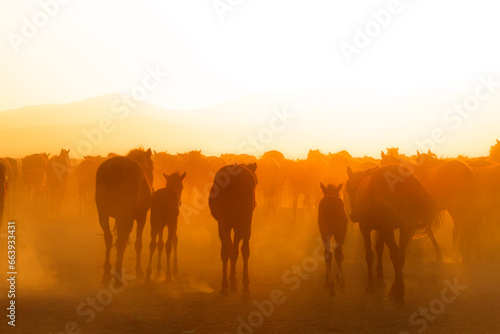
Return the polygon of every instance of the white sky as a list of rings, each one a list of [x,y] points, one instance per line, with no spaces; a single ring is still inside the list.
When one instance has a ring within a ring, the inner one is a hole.
[[[148,97],[149,101],[167,109],[191,109],[204,107],[261,91],[314,90],[321,87],[337,87],[348,84],[353,95],[359,90],[357,101],[362,100],[364,91],[377,91],[390,97],[431,91],[438,86],[450,93],[445,101],[437,102],[442,113],[447,102],[464,99],[464,92],[472,92],[478,76],[494,73],[499,80],[500,44],[498,40],[500,4],[490,0],[462,1],[400,0],[401,12],[392,16],[391,22],[348,64],[339,47],[341,42],[353,43],[356,27],[363,29],[366,23],[372,21],[371,12],[386,9],[390,1],[342,1],[320,0],[305,1],[275,0],[271,1],[243,0],[221,20],[213,6],[213,0],[127,1],[68,0],[38,33],[15,51],[9,41],[9,33],[21,34],[24,17],[30,20],[42,10],[38,1],[3,0],[0,4],[0,28],[3,33],[0,40],[1,72],[0,110],[36,104],[71,102],[113,92],[126,92],[143,77],[145,67],[159,64],[171,74],[165,84]],[[422,126],[422,134],[431,128],[417,122],[415,126]],[[492,129],[487,135],[488,144],[495,136]],[[487,136],[477,128],[473,136]],[[367,108],[367,114],[374,111]]]

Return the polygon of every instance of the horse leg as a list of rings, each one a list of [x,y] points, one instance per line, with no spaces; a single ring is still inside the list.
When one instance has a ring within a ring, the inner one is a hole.
[[[249,293],[249,287],[250,279],[249,281],[248,262],[250,253],[249,242],[250,234],[248,231],[243,237],[243,242],[241,248],[242,255],[243,259],[243,292],[245,293]]]
[[[227,296],[228,292],[228,288],[229,284],[228,285],[227,268],[227,264],[229,257],[230,249],[232,245],[231,238],[231,229],[223,224],[225,223],[219,221],[218,223],[219,237],[221,241],[221,258],[223,267],[222,268],[222,286],[221,293]]]
[[[231,252],[230,253],[230,261],[231,265],[229,277],[230,289],[231,292],[237,292],[237,288],[236,269],[236,264],[239,254],[239,248],[240,242],[242,238],[240,234],[235,231],[234,234],[234,238]]]
[[[165,245],[163,241],[163,237],[164,227],[163,227],[159,230],[158,235],[159,235],[158,246],[158,253],[157,272],[157,277],[160,278],[161,276],[161,260],[163,252]]]
[[[331,279],[332,273],[331,265],[332,259],[331,244],[330,246],[331,240],[331,236],[326,235],[322,235],[322,240],[324,248],[324,256],[326,268],[325,279],[325,289],[330,289],[330,294],[333,295],[335,294],[333,280]]]
[[[385,282],[383,274],[383,260],[384,242],[383,238],[380,232],[378,232],[376,244],[375,246],[377,255],[377,266],[376,268],[377,274],[375,282],[377,289],[381,289],[380,290],[384,289],[386,285]]]
[[[177,247],[178,243],[177,228],[177,220],[176,217],[174,223],[172,227],[173,233],[173,263],[174,261],[173,270],[173,274],[176,275],[178,274],[178,266]]]
[[[158,232],[155,225],[154,227],[152,222],[151,231],[151,239],[149,248],[150,252],[150,253],[147,270],[146,271],[146,279],[149,280],[151,279],[151,268],[153,256],[157,245],[156,239],[157,239]]]
[[[405,249],[403,247],[399,248],[396,243],[393,230],[380,232],[383,236],[384,240],[388,247],[390,252],[390,256],[393,263],[395,275],[394,281],[388,298],[399,302],[404,303],[404,284],[403,280],[402,271],[403,258]],[[405,232],[400,232],[402,236],[406,234]],[[407,241],[402,246],[406,247]],[[401,239],[400,243],[404,241]],[[407,239],[407,236],[403,237]]]
[[[335,252],[335,257],[338,269],[338,273],[337,278],[340,288],[343,289],[345,288],[345,279],[343,271],[343,266],[342,266],[344,258],[342,247],[345,240],[345,236],[346,230],[341,231],[343,232],[336,231],[338,232],[334,234],[336,243]]]
[[[124,254],[128,241],[128,239],[132,230],[134,219],[122,219],[116,218],[117,239],[116,243],[117,257],[115,267],[117,277],[114,285],[116,289],[120,287],[124,284],[121,280],[122,276],[122,267]]]
[[[365,256],[367,264],[368,274],[368,278],[366,291],[369,292],[373,292],[374,290],[373,266],[373,261],[374,255],[371,246],[370,229],[366,227],[363,227],[360,225],[361,232],[364,240],[365,246]]]
[[[167,280],[170,281],[171,279],[171,273],[170,258],[174,236],[174,232],[172,227],[168,225],[168,234],[165,248],[167,261],[167,267],[166,272]]]
[[[436,260],[438,263],[442,263],[442,256],[439,244],[438,244],[433,232],[431,228],[427,228],[426,231],[427,234],[434,248],[436,256]]]
[[[137,218],[137,230],[135,246],[136,254],[137,255],[136,262],[136,273],[137,277],[142,277],[145,275],[144,274],[142,270],[141,260],[142,242],[142,238],[143,232],[145,225],[147,216],[147,212]]]
[[[111,267],[110,256],[113,240],[109,224],[109,216],[101,211],[99,213],[99,222],[104,234],[104,238],[106,249],[105,253],[104,270],[102,281],[103,284],[108,284],[111,279]]]

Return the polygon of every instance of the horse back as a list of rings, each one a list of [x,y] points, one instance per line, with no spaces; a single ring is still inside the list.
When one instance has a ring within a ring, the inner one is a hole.
[[[151,204],[151,196],[150,186],[146,177],[140,165],[132,159],[124,157],[113,157],[102,163],[97,170],[96,177],[96,193],[95,198],[97,207],[99,212],[105,212],[110,216],[115,217],[123,215],[127,217],[131,216],[136,217],[140,214],[144,214],[149,208]]]
[[[240,165],[228,165],[221,168],[215,176],[214,181],[209,198],[209,206],[212,216],[218,220],[225,217],[229,219],[239,217],[251,217],[256,204],[255,199],[255,195],[256,179],[253,173],[245,167]]]
[[[171,189],[162,188],[154,192],[152,199],[151,206],[151,220],[154,221],[157,219],[163,220],[164,219],[174,218],[178,217],[179,213],[179,200],[175,191]]]
[[[423,229],[431,227],[438,222],[438,208],[432,197],[409,169],[401,165],[387,165],[377,169],[361,183],[356,200],[356,204],[361,212],[360,216],[365,220],[373,222],[375,230],[383,226],[394,229],[405,226],[414,229]]]
[[[322,198],[319,204],[318,209],[318,220],[320,231],[322,235],[329,235],[335,233],[335,232],[344,230],[345,231],[347,223],[347,219],[344,208],[344,203],[340,198],[332,196],[327,196]]]

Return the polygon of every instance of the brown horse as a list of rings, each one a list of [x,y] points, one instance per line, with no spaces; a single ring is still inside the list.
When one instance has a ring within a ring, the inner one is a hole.
[[[351,220],[358,223],[364,240],[368,270],[368,284],[367,291],[374,291],[374,282],[372,265],[373,261],[370,233],[373,229],[379,231],[379,240],[388,246],[395,273],[395,277],[389,297],[399,302],[404,302],[404,283],[402,271],[404,264],[406,246],[416,231],[426,231],[433,228],[439,221],[439,210],[431,195],[426,190],[410,170],[400,165],[389,165],[353,173],[349,167],[347,171],[349,178],[346,185],[351,204]],[[394,233],[395,229],[399,229],[400,234],[399,247],[396,243]],[[383,280],[381,262],[378,268],[378,279]]]
[[[471,168],[461,161],[457,160],[442,161],[429,151],[427,154],[421,154],[417,151],[417,158],[414,168],[414,172],[417,177],[422,183],[438,204],[441,210],[447,210],[453,220],[454,225],[453,234],[454,245],[458,247],[463,259],[471,256],[471,252],[478,251],[479,244],[478,227],[482,220],[482,215],[479,200],[479,187],[476,176]]]
[[[8,183],[7,176],[6,167],[2,164],[0,164],[0,228],[2,225],[3,215],[5,203],[5,199],[7,191],[7,181]]]
[[[99,166],[97,162],[91,159],[85,159],[77,166],[76,171],[79,199],[79,210],[80,214],[88,214],[93,211],[93,202],[92,197],[95,193],[96,175],[98,167]]]
[[[117,235],[116,247],[117,253],[115,268],[119,278],[115,282],[116,287],[121,285],[123,256],[134,221],[137,220],[137,232],[135,246],[137,256],[136,263],[136,272],[139,277],[143,276],[141,264],[142,235],[146,220],[147,213],[150,207],[152,194],[153,163],[151,157],[151,150],[134,149],[125,157],[118,156],[108,159],[99,166],[96,176],[96,192],[95,197],[100,226],[103,230],[106,248],[103,283],[108,283],[111,279],[111,271],[110,254],[113,241],[109,223],[109,217],[115,218]]]
[[[318,213],[318,218],[319,228],[323,244],[325,249],[324,256],[326,264],[326,272],[325,287],[329,289],[330,295],[334,295],[335,291],[334,282],[332,278],[332,260],[331,241],[332,235],[335,239],[336,244],[335,249],[335,257],[339,272],[337,278],[340,286],[344,288],[344,276],[342,268],[343,257],[342,248],[345,238],[347,227],[347,218],[344,209],[344,204],[340,196],[340,192],[342,188],[342,183],[337,187],[331,184],[326,187],[321,183],[319,183],[324,195],[319,204]]]
[[[223,265],[222,274],[222,294],[228,294],[227,262],[229,258],[231,262],[231,269],[229,278],[230,282],[230,291],[237,292],[236,269],[236,264],[238,256],[238,250],[240,242],[242,241],[241,251],[243,259],[243,292],[249,292],[248,260],[250,251],[249,246],[249,241],[251,233],[251,225],[253,212],[256,205],[255,196],[255,189],[257,182],[255,174],[257,167],[256,162],[248,165],[233,164],[222,167],[215,176],[209,197],[209,207],[212,215],[218,222],[219,237],[221,241],[221,257]],[[231,239],[231,231],[234,230],[234,240]]]
[[[177,245],[178,241],[177,232],[177,228],[179,209],[181,202],[181,196],[183,188],[182,182],[186,176],[186,171],[181,175],[177,172],[170,175],[163,174],[166,180],[166,187],[155,191],[152,198],[151,209],[151,231],[150,254],[149,262],[146,274],[146,279],[150,279],[151,273],[151,268],[152,260],[156,247],[158,247],[158,261],[157,268],[159,278],[161,275],[161,255],[164,247],[163,240],[163,231],[166,225],[168,229],[168,236],[166,244],[167,268],[166,274],[167,280],[171,280],[170,261],[170,256],[173,245],[174,255],[173,275],[177,274],[178,270]]]
[[[488,248],[496,251],[498,246],[500,219],[500,165],[492,165],[494,166],[476,167],[472,169],[477,178],[479,191],[480,201],[479,201],[483,215],[485,225],[483,229],[484,237],[484,241],[488,242]]]
[[[11,195],[12,200],[15,196],[15,194],[17,187],[17,183],[19,179],[19,169],[18,164],[16,159],[8,157],[3,158],[8,162],[11,168],[11,171],[9,181],[9,192]]]
[[[49,154],[42,153],[40,154],[34,154],[24,157],[22,160],[23,177],[25,185],[29,193],[30,199],[39,202],[42,198],[46,196],[47,167]]]
[[[49,159],[47,167],[47,180],[51,202],[51,210],[53,214],[58,215],[60,211],[61,206],[71,170],[71,165],[69,157],[69,150],[61,149],[60,154]]]
[[[256,190],[257,190],[263,201],[263,206],[266,214],[269,213],[276,215],[277,211],[277,207],[279,206],[278,199],[278,191],[280,183],[280,165],[277,161],[272,158],[266,157],[268,158],[262,158],[258,160],[259,168],[256,172],[259,182],[259,184]]]

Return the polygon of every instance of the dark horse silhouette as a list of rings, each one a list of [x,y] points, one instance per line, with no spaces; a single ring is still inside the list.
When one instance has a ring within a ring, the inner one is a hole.
[[[152,191],[153,165],[151,157],[151,150],[136,149],[129,152],[126,157],[119,156],[108,159],[99,166],[96,176],[96,190],[95,199],[101,227],[103,229],[106,248],[103,283],[111,281],[111,270],[110,255],[113,239],[109,224],[109,217],[115,218],[117,235],[116,247],[117,253],[115,268],[117,274],[116,287],[121,285],[123,255],[132,229],[134,220],[137,220],[137,232],[135,246],[137,255],[136,266],[136,272],[139,277],[143,276],[141,265],[142,236],[147,214],[151,204]]]
[[[229,258],[231,262],[231,269],[229,278],[230,282],[230,291],[237,292],[236,273],[236,264],[238,256],[238,250],[240,242],[242,241],[241,251],[243,259],[243,292],[249,292],[248,258],[249,258],[249,241],[251,233],[251,225],[253,212],[256,205],[255,196],[255,189],[257,182],[255,172],[257,167],[256,163],[245,165],[239,164],[228,165],[221,168],[215,176],[209,197],[209,207],[212,215],[218,222],[219,237],[221,241],[221,257],[223,266],[222,273],[222,294],[228,294],[227,262]],[[234,240],[231,240],[231,231],[234,230]]]
[[[331,241],[332,235],[335,239],[336,243],[335,252],[335,256],[339,271],[337,279],[342,288],[345,280],[342,268],[343,257],[342,248],[345,238],[347,226],[347,218],[344,209],[344,205],[340,196],[340,192],[342,188],[342,183],[337,187],[331,184],[326,187],[321,183],[319,183],[324,195],[319,204],[318,213],[318,218],[319,228],[323,244],[325,248],[324,256],[326,264],[326,274],[325,287],[329,289],[330,295],[334,295],[335,291],[334,282],[332,278],[332,270],[331,266],[332,260]]]
[[[68,182],[71,169],[71,165],[69,157],[69,150],[61,149],[60,154],[49,159],[47,167],[47,180],[49,189],[51,205],[51,210],[54,215],[59,215],[64,195]]]
[[[373,267],[373,253],[371,245],[370,233],[373,229],[379,231],[379,240],[388,246],[395,273],[395,277],[389,297],[399,302],[404,302],[404,284],[402,271],[404,264],[406,246],[416,231],[427,231],[435,227],[439,221],[439,208],[431,196],[409,169],[400,165],[389,165],[353,173],[349,167],[347,171],[349,178],[346,185],[351,205],[351,220],[358,223],[364,240],[366,253],[366,260],[368,268],[368,284],[367,291],[374,291]],[[395,242],[394,232],[398,228],[400,235],[399,247]],[[380,264],[380,271],[377,278],[383,279]]]
[[[6,167],[2,164],[0,164],[0,227],[2,226],[2,222],[5,203],[5,199],[7,191],[7,176]]]
[[[151,211],[151,231],[150,254],[148,267],[146,273],[146,278],[150,280],[151,272],[151,266],[152,260],[156,247],[158,247],[158,262],[157,266],[158,272],[158,276],[161,276],[161,255],[164,247],[163,238],[163,231],[166,225],[168,228],[168,236],[166,244],[167,268],[166,274],[167,280],[171,280],[170,261],[170,256],[173,245],[174,255],[173,275],[177,274],[178,270],[177,247],[178,240],[177,235],[177,221],[179,213],[179,208],[181,204],[181,195],[183,188],[182,182],[186,176],[185,172],[181,175],[177,172],[170,175],[162,173],[166,180],[166,187],[155,191],[152,198]]]

